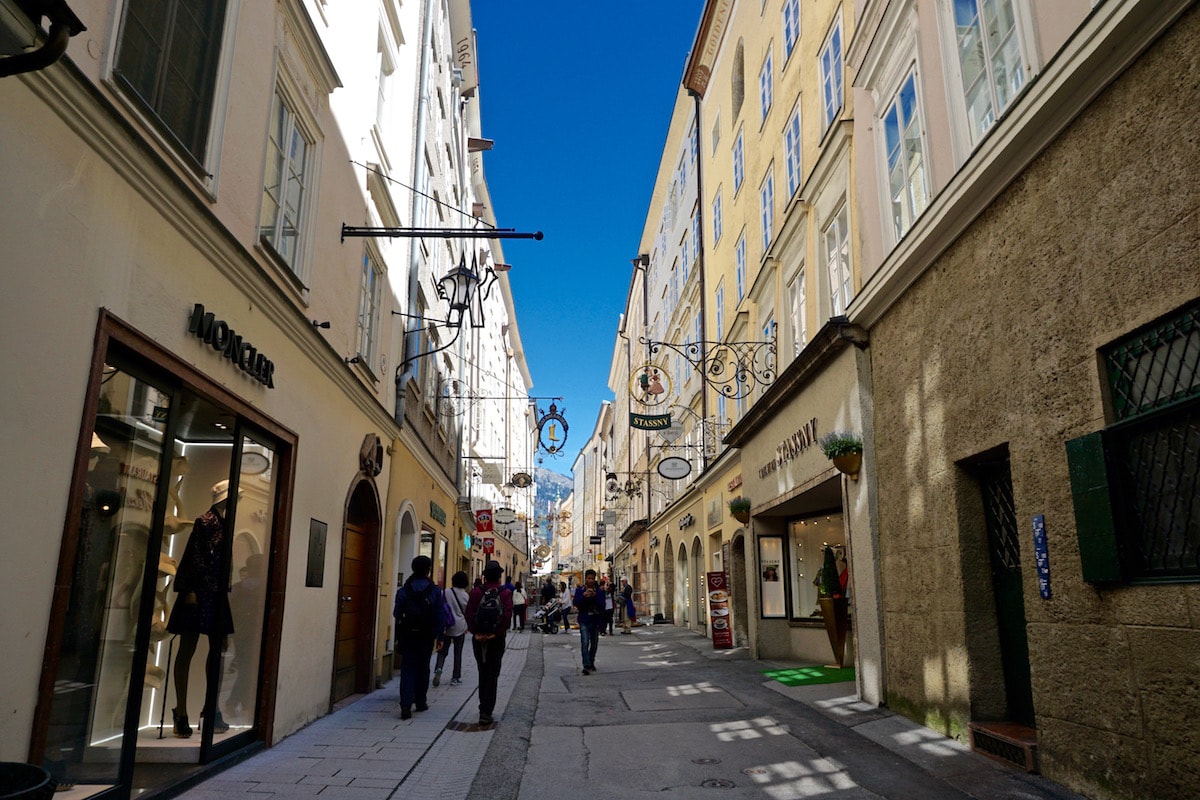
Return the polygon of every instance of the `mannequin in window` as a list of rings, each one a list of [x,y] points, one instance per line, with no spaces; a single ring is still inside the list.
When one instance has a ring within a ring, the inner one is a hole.
[[[182,738],[190,737],[193,731],[188,722],[187,700],[190,666],[201,634],[207,635],[210,655],[221,652],[225,646],[227,637],[234,629],[229,600],[229,547],[226,518],[229,481],[223,480],[212,486],[213,503],[209,510],[195,521],[176,573],[173,589],[178,595],[168,622],[168,631],[179,635],[179,647],[174,665],[176,706],[173,710],[174,736]],[[229,729],[219,710],[215,713],[214,730],[219,734]],[[215,687],[208,686],[208,696],[212,699]]]

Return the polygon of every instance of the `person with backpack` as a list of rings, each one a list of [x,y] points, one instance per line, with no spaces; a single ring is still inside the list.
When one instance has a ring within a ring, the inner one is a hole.
[[[430,558],[424,555],[415,557],[411,563],[412,573],[397,593],[394,608],[396,623],[396,647],[400,660],[400,690],[401,720],[411,719],[413,711],[421,712],[428,709],[427,696],[429,684],[430,660],[435,647],[440,648],[445,622],[443,596],[437,585],[428,578],[433,564]]]
[[[469,599],[467,574],[461,570],[451,577],[451,587],[444,590],[445,602],[454,621],[444,632],[442,639],[442,646],[438,651],[432,683],[434,687],[439,686],[448,651],[453,647],[453,667],[450,685],[456,686],[461,684],[462,661],[463,648],[467,627],[465,612]]]
[[[489,725],[493,723],[498,683],[505,646],[506,634],[512,618],[512,592],[499,583],[504,570],[498,562],[490,560],[484,568],[482,585],[472,589],[466,611],[467,626],[472,635],[473,652],[477,663],[479,682],[479,725]]]

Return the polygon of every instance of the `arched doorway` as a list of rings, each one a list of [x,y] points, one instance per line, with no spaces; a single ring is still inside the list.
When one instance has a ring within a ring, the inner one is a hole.
[[[376,599],[378,594],[377,567],[379,556],[381,517],[379,498],[373,480],[360,475],[347,501],[342,541],[341,566],[338,593],[338,609],[333,682],[331,701],[336,702],[352,694],[370,691],[373,687],[373,639],[376,615]]]
[[[692,611],[690,615],[690,626],[697,630],[705,623],[707,584],[703,547],[700,537],[693,538],[690,558],[689,587],[688,601]]]
[[[734,647],[747,646],[750,640],[749,623],[748,580],[745,547],[746,538],[743,531],[738,531],[731,544],[730,553],[731,562],[727,570],[729,576],[733,609]]]
[[[677,553],[675,570],[680,579],[676,582],[674,597],[674,616],[675,624],[690,628],[691,620],[691,609],[690,605],[691,591],[691,574],[687,549],[685,545],[681,542]]]

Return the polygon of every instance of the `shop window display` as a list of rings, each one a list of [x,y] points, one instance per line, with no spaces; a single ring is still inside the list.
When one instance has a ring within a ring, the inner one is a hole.
[[[140,374],[135,365],[104,365],[76,525],[68,524],[63,569],[70,579],[46,724],[43,763],[59,783],[77,786],[80,796],[124,783],[137,792],[172,784],[189,765],[202,763],[224,752],[219,744],[255,728],[275,498],[275,449],[228,410],[173,385],[171,378]]]
[[[791,618],[796,619],[822,617],[818,599],[818,581],[826,546],[833,549],[838,576],[838,583],[844,596],[849,596],[849,579],[848,559],[842,514],[838,513],[791,521],[789,525],[790,548],[792,565],[791,576]]]

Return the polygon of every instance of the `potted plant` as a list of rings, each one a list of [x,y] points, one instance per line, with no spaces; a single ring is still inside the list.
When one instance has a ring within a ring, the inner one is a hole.
[[[863,446],[861,437],[851,431],[833,431],[819,438],[819,443],[826,457],[830,459],[838,470],[847,475],[852,479],[857,480],[861,465]]]
[[[845,642],[848,629],[848,600],[843,591],[840,572],[832,546],[825,546],[823,563],[814,582],[818,591],[818,602],[837,667],[842,669],[845,659]]]
[[[751,502],[747,499],[739,496],[730,500],[728,505],[731,514],[735,519],[744,524],[749,521],[750,515]]]

